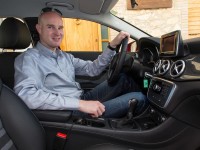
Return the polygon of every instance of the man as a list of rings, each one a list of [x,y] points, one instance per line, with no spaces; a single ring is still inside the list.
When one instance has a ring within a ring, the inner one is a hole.
[[[107,84],[107,80],[89,92],[84,93],[79,84],[75,80],[75,74],[78,75],[94,76],[98,75],[107,67],[115,53],[114,49],[125,37],[129,37],[129,34],[125,32],[120,32],[110,43],[107,49],[94,61],[85,61],[77,58],[60,50],[59,47],[63,37],[63,26],[62,15],[59,10],[51,8],[44,8],[38,18],[38,23],[36,27],[40,37],[40,40],[35,47],[29,49],[16,58],[15,63],[15,85],[14,90],[31,109],[56,110],[74,110],[74,113],[79,115],[88,114],[93,117],[97,117],[101,116],[106,117],[120,117],[127,113],[129,106],[129,99],[136,98],[140,100],[138,104],[138,109],[142,109],[145,104],[145,97],[140,92],[136,93],[131,92],[120,96],[120,94],[125,93],[123,90],[130,91],[134,85],[133,82],[124,75],[120,79],[115,86],[111,87]]]

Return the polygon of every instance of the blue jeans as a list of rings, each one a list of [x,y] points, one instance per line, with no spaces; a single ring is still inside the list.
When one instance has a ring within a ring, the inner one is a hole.
[[[137,107],[135,113],[136,115],[141,113],[145,108],[146,107],[148,102],[146,97],[140,90],[136,83],[131,78],[124,74],[120,74],[120,78],[116,84],[112,86],[108,85],[107,81],[105,81],[100,84],[93,89],[89,91],[88,91],[81,96],[81,99],[88,100],[98,100],[103,103],[104,106],[105,104],[105,111],[103,115],[101,116],[104,118],[118,118],[122,117],[127,114],[127,113],[129,109],[129,100],[133,99],[134,98],[138,100]],[[84,116],[85,114],[81,112],[77,111],[73,112],[77,115]]]

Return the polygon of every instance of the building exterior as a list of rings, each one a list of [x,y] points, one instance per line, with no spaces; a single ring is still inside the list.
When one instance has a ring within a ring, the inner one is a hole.
[[[127,1],[125,0],[120,0],[117,4],[113,9],[113,10],[116,14],[116,15],[129,21],[137,27],[141,28],[143,30],[151,35],[159,37],[163,34],[167,33],[174,30],[182,30],[182,35],[184,38],[188,38],[188,2],[191,0],[172,0],[172,7],[170,8],[160,8],[154,9],[128,10],[127,7]],[[162,0],[158,1],[162,4]]]
[[[142,9],[128,9],[128,4],[130,0],[119,0],[118,2],[112,10],[112,13],[125,20],[133,24],[137,27],[143,30],[153,36],[159,37],[163,34],[176,30],[181,30],[183,39],[186,39],[194,37],[198,37],[200,34],[200,21],[197,21],[200,16],[200,1],[196,0],[171,0],[171,7],[166,8],[162,8]],[[87,31],[94,34],[90,35],[91,40],[86,38],[87,35],[85,34],[83,39],[88,39],[83,43],[88,45],[87,41],[90,41],[90,43],[94,43],[92,46],[85,48],[82,46],[74,48],[72,46],[69,48],[66,47],[62,49],[71,50],[73,49],[78,50],[86,50],[90,49],[96,51],[102,51],[106,47],[108,42],[114,38],[118,32],[100,25],[92,26],[91,31]],[[137,1],[143,1],[143,3],[153,1],[159,3],[165,2],[170,0],[135,0]],[[84,21],[80,22],[73,25],[76,26],[77,32],[81,27],[81,23],[84,27]],[[82,41],[80,37],[75,41]],[[64,40],[63,44],[68,43],[74,43],[72,42],[65,42]],[[72,32],[76,34],[76,30]],[[67,38],[67,31],[66,36]]]

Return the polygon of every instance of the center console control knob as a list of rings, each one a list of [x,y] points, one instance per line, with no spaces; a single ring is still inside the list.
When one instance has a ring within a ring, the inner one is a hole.
[[[154,91],[159,92],[160,92],[162,88],[161,87],[160,85],[156,84],[154,84],[153,89]]]

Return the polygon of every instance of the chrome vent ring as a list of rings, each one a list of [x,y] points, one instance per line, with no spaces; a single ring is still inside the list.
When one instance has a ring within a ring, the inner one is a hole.
[[[182,60],[178,60],[172,64],[170,71],[170,75],[175,78],[176,77],[180,77],[178,76],[182,75],[183,71],[184,73],[185,67],[185,62]]]
[[[170,61],[168,60],[163,60],[160,68],[159,69],[159,74],[162,75],[163,75],[169,70],[170,66]]]
[[[155,64],[153,68],[153,72],[155,75],[158,71],[162,63],[162,60],[158,60]]]

